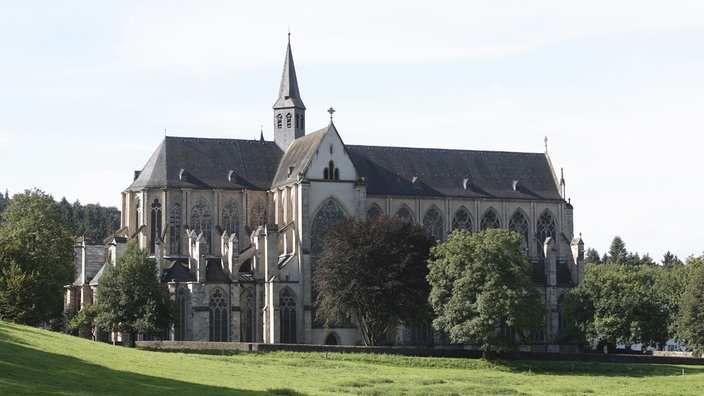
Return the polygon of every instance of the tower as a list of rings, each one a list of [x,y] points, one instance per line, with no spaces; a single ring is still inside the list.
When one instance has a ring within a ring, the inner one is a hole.
[[[290,33],[289,33],[287,49],[286,55],[280,87],[279,96],[273,107],[274,113],[274,141],[281,149],[285,151],[295,139],[299,138],[305,135],[305,107],[300,97],[290,42]]]

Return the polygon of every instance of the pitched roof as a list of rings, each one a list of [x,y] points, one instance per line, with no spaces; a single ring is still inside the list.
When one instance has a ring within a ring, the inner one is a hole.
[[[299,173],[305,173],[318,148],[325,137],[332,124],[315,132],[308,134],[303,137],[296,139],[291,145],[283,156],[280,162],[274,179],[272,183],[272,189],[294,181]]]
[[[305,110],[305,107],[301,99],[293,59],[290,42],[290,34],[281,81],[279,96],[273,108],[280,108],[295,107]]]
[[[558,186],[549,160],[545,154],[538,153],[501,152],[390,147],[348,145],[347,149],[351,159],[360,175],[365,178],[367,185],[367,193],[371,195],[444,196],[475,198],[525,199],[540,199],[561,200]]]
[[[180,137],[165,137],[145,166],[127,190],[136,190],[153,187],[158,188],[185,188],[252,189],[265,190],[269,188],[283,153],[281,149],[273,142],[254,140],[196,138]]]

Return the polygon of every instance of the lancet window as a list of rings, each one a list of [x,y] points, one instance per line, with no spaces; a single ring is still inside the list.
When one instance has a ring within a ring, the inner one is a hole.
[[[234,199],[230,199],[230,201],[223,207],[222,216],[222,226],[225,231],[230,235],[239,235],[239,218],[240,220],[239,208],[237,204]]]
[[[367,212],[367,218],[370,219],[378,217],[382,215],[383,213],[381,209],[377,204],[373,203],[368,207]]]
[[[279,304],[280,314],[280,327],[281,343],[297,343],[296,334],[297,320],[296,303],[296,299],[291,289],[287,287],[280,292]]]
[[[150,252],[153,254],[155,251],[155,246],[157,239],[161,240],[162,220],[162,213],[161,204],[158,199],[154,199],[151,205],[150,228]]]
[[[169,253],[172,254],[179,253],[181,245],[180,246],[181,236],[181,207],[180,203],[176,202],[172,202],[170,206],[169,213],[169,240],[170,248]]]
[[[464,207],[460,207],[455,213],[453,217],[451,226],[453,231],[457,229],[461,229],[465,230],[472,231],[472,224],[471,217],[468,210]]]
[[[212,222],[212,216],[209,208],[205,200],[201,198],[196,202],[191,211],[191,226],[197,235],[203,234],[209,246],[211,242]]]
[[[255,331],[254,308],[254,294],[252,288],[247,287],[241,294],[240,299],[240,342],[254,342]]]
[[[414,220],[413,215],[409,208],[405,205],[403,205],[396,211],[396,216],[405,220],[409,222],[413,222]]]
[[[443,241],[443,220],[440,212],[437,207],[433,206],[424,214],[423,220],[423,228],[436,240]]]
[[[517,233],[522,236],[522,240],[521,245],[522,249],[527,250],[528,246],[528,224],[527,220],[525,216],[521,210],[516,210],[512,216],[509,221],[509,230]]]
[[[226,296],[218,287],[211,294],[209,300],[209,340],[212,342],[228,342],[228,329],[229,325],[227,309],[228,307]]]
[[[483,231],[488,229],[497,228],[501,227],[498,215],[493,208],[488,208],[484,214],[481,219],[480,225],[480,229]]]

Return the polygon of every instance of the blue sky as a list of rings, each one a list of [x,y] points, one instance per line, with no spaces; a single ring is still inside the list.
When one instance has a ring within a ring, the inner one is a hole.
[[[564,167],[568,195],[575,208],[575,232],[582,233],[587,246],[604,253],[615,235],[621,235],[629,249],[659,260],[668,249],[682,258],[703,253],[701,197],[704,193],[704,178],[701,171],[704,50],[704,3],[697,1],[436,1],[359,1],[337,4],[327,1],[274,2],[196,1],[0,1],[0,188],[13,194],[33,186],[70,201],[119,206],[121,191],[130,184],[134,170],[140,170],[165,135],[258,139],[261,127],[267,139],[272,139],[272,106],[276,98],[289,26],[302,97],[307,107],[307,125],[311,131],[327,124],[329,106],[336,108],[335,123],[346,143],[357,144],[542,152],[547,135],[549,154],[557,171]]]

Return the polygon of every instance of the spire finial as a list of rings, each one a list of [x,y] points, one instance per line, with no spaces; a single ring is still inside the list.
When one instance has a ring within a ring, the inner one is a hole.
[[[548,151],[548,137],[546,136],[544,138],[545,150],[546,154]]]
[[[333,118],[333,114],[335,111],[333,107],[330,107],[327,111],[330,115],[330,120],[332,121]]]
[[[288,27],[288,42],[290,45],[290,38],[291,34],[290,25]]]

